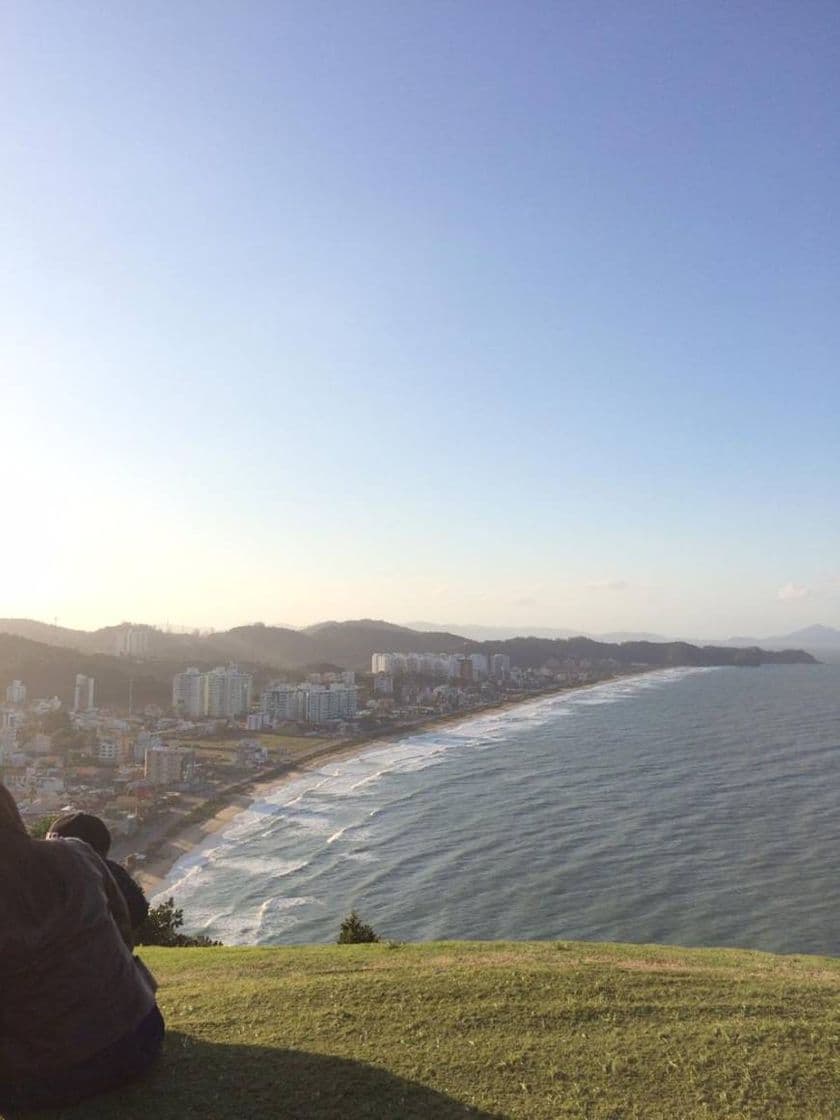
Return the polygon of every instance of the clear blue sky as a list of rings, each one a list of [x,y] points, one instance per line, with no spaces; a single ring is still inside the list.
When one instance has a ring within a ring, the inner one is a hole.
[[[90,627],[121,619],[211,625],[360,616],[712,635],[777,633],[815,621],[840,625],[840,64],[840,7],[837,3],[513,2],[118,2],[9,0],[2,8],[0,342],[6,525],[0,611]]]

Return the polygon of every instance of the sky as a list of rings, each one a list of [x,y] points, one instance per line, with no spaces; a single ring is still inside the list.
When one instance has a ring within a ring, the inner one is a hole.
[[[0,74],[0,449],[6,493],[0,614],[90,628],[124,620],[214,627],[366,617],[714,637],[778,634],[815,622],[840,626],[840,66],[840,6],[832,2],[500,2],[493,0],[341,2],[6,0],[0,12],[4,65]]]

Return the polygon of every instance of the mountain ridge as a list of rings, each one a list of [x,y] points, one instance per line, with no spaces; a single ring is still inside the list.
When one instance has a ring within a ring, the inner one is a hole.
[[[698,646],[683,642],[660,643],[642,642],[605,643],[584,637],[561,639],[524,637],[480,643],[446,632],[420,632],[397,626],[383,631],[373,620],[363,620],[359,626],[352,622],[322,624],[315,634],[258,624],[209,635],[167,635],[158,631],[146,657],[133,657],[46,643],[3,631],[0,621],[0,686],[17,677],[26,683],[31,696],[57,695],[69,704],[76,672],[96,677],[98,702],[125,706],[131,681],[135,704],[169,705],[172,676],[189,665],[207,669],[226,661],[236,661],[255,674],[257,684],[282,673],[304,674],[311,666],[328,665],[368,672],[373,652],[464,653],[507,653],[513,664],[523,668],[561,667],[568,662],[601,663],[617,668],[772,664],[784,663],[815,664],[815,658],[804,650],[769,651],[754,647]]]
[[[465,647],[524,639],[563,641],[580,638],[611,645],[639,642],[666,644],[680,643],[700,647],[727,647],[774,649],[818,647],[840,650],[840,629],[817,623],[786,634],[767,637],[737,636],[713,641],[679,638],[647,632],[622,631],[597,634],[552,627],[462,626],[458,629],[432,623],[398,624],[379,619],[327,620],[300,628],[256,622],[213,632],[174,632],[146,624],[125,622],[91,631],[69,628],[30,619],[0,618],[0,633],[12,634],[55,647],[75,649],[87,653],[113,653],[127,630],[145,633],[149,657],[206,658],[221,657],[254,659],[254,653],[268,652],[276,659],[276,650],[283,650],[283,659],[299,665],[322,657],[324,644],[350,648],[360,635],[381,639],[375,651],[387,649],[396,652],[458,652]],[[444,643],[431,648],[429,641]]]

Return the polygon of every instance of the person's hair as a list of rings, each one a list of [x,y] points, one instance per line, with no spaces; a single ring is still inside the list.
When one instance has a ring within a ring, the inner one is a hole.
[[[12,830],[27,835],[26,829],[15,801],[9,790],[0,781],[0,828]]]
[[[48,837],[72,837],[80,839],[88,843],[102,858],[106,857],[111,845],[111,834],[104,822],[98,816],[78,811],[65,814],[52,823],[49,829]]]

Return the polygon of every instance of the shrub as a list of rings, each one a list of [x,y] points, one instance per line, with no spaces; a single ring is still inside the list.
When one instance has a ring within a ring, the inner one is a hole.
[[[341,923],[340,933],[337,942],[338,944],[367,943],[379,942],[380,938],[371,926],[361,921],[356,911],[354,909]]]
[[[169,947],[220,946],[222,942],[213,940],[203,935],[191,936],[178,932],[184,923],[183,910],[175,908],[174,898],[170,897],[166,901],[151,909],[136,935],[137,945],[151,945]]]

